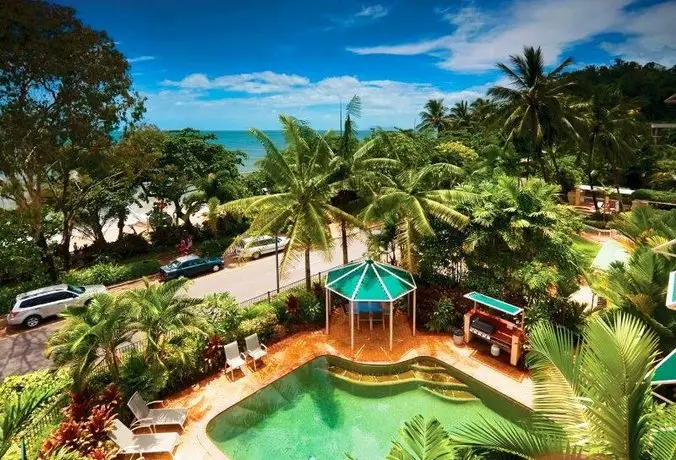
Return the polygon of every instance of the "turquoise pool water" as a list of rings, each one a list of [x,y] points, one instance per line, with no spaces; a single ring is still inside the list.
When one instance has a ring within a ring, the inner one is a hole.
[[[268,386],[214,418],[208,425],[207,433],[216,446],[233,460],[284,459],[344,459],[347,452],[361,460],[384,458],[390,449],[392,439],[397,438],[399,428],[416,414],[439,419],[447,429],[480,417],[519,417],[519,409],[512,404],[493,395],[489,398],[497,413],[475,397],[476,383],[467,387],[451,372],[430,361],[419,361],[397,366],[362,366],[335,358],[318,358]]]

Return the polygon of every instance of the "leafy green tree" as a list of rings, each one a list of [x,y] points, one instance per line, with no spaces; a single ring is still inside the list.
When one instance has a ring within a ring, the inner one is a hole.
[[[44,272],[40,258],[40,250],[35,244],[32,238],[30,226],[24,220],[22,215],[15,211],[7,210],[0,210],[0,260],[12,262],[0,264],[0,284],[6,285],[16,282],[24,281],[33,278],[44,278]]]
[[[672,459],[676,448],[676,436],[672,436],[676,420],[676,409],[657,406],[652,396],[650,379],[657,354],[657,340],[636,317],[616,312],[608,318],[596,317],[590,320],[584,330],[581,343],[577,345],[573,332],[544,323],[537,325],[528,336],[532,348],[527,358],[534,385],[534,417],[531,424],[523,428],[506,421],[485,419],[450,430],[451,443],[456,446],[479,448],[516,455],[527,459],[550,458],[580,459],[584,458],[635,459]]]
[[[130,339],[133,333],[130,326],[131,320],[129,306],[125,301],[124,297],[108,294],[96,294],[86,307],[69,307],[61,314],[66,320],[65,325],[54,333],[48,341],[47,355],[52,357],[57,365],[69,365],[72,369],[75,390],[84,388],[86,380],[101,357],[111,374],[112,381],[118,381],[119,375],[119,359],[116,348]]]
[[[203,134],[193,129],[185,129],[180,131],[170,133],[163,139],[162,153],[157,162],[156,166],[148,175],[148,183],[143,185],[147,196],[163,200],[174,205],[177,220],[182,221],[187,230],[193,230],[189,214],[186,216],[186,207],[194,206],[196,199],[203,205],[210,196],[206,193],[199,196],[190,194],[196,189],[204,191],[208,187],[222,202],[236,198],[234,183],[240,180],[238,167],[242,164],[243,153],[234,151],[230,151],[221,145],[213,142],[215,134]]]
[[[30,419],[36,409],[37,409],[56,393],[62,389],[58,388],[42,388],[28,390],[13,396],[8,400],[3,401],[3,405],[0,409],[0,458],[2,458],[12,446],[15,436],[20,433]]]
[[[147,341],[145,352],[145,360],[163,362],[167,355],[167,350],[173,338],[186,333],[193,333],[206,335],[211,330],[211,326],[204,318],[199,315],[194,307],[201,303],[201,299],[188,298],[183,295],[189,281],[183,277],[160,284],[151,284],[148,279],[144,279],[144,287],[130,291],[124,295],[131,305],[131,329],[145,334]]]
[[[545,72],[543,55],[540,48],[525,47],[523,56],[511,55],[510,59],[513,69],[501,62],[496,66],[509,80],[510,86],[496,86],[489,89],[488,94],[501,106],[500,116],[504,121],[503,128],[507,135],[507,140],[526,140],[530,145],[530,150],[526,161],[538,161],[543,179],[548,180],[549,176],[542,153],[543,146],[551,144],[552,133],[566,128],[573,133],[575,121],[568,98],[570,82],[563,81],[560,77],[562,73],[572,62],[571,58],[566,59],[549,73]]]
[[[245,235],[258,236],[287,232],[290,241],[285,249],[282,260],[282,272],[289,261],[300,254],[304,254],[306,286],[309,291],[311,284],[310,253],[314,248],[328,255],[334,244],[329,227],[330,223],[342,220],[353,226],[361,225],[359,220],[331,204],[333,193],[332,182],[336,173],[330,166],[333,154],[324,137],[319,135],[304,124],[289,116],[283,115],[279,117],[288,145],[287,151],[284,155],[262,131],[251,129],[252,133],[265,148],[266,156],[261,162],[261,167],[274,182],[279,192],[240,199],[222,205],[221,210],[226,213],[240,213],[252,218],[251,225]]]
[[[494,294],[510,298],[519,303],[533,303],[537,300],[547,299],[553,293],[566,297],[577,288],[577,276],[580,271],[578,257],[573,249],[570,235],[578,233],[581,229],[581,220],[569,207],[559,204],[557,198],[557,187],[533,178],[520,187],[516,178],[501,176],[489,180],[463,186],[463,190],[476,196],[474,201],[461,203],[456,209],[468,216],[463,245],[464,258],[469,274],[468,282],[487,282],[480,287]]]
[[[417,128],[423,130],[433,130],[437,132],[441,131],[448,127],[450,123],[448,109],[443,103],[443,99],[430,99],[425,105],[424,110],[420,112],[421,121]]]
[[[111,142],[108,134],[127,122],[132,122],[142,114],[141,99],[131,91],[129,64],[108,36],[85,25],[76,17],[73,8],[31,0],[9,0],[4,2],[0,33],[3,38],[0,62],[0,151],[0,195],[14,203],[18,211],[24,215],[31,228],[31,234],[41,251],[42,257],[51,277],[57,279],[56,267],[44,233],[43,208],[49,180],[54,177],[64,181],[69,177],[74,156],[86,161],[96,161],[96,152]]]

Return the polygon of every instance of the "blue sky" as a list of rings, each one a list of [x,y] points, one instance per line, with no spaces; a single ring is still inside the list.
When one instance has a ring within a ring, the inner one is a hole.
[[[147,121],[167,129],[190,126],[201,129],[276,129],[278,113],[288,113],[311,122],[316,129],[337,128],[339,102],[359,93],[363,106],[360,128],[376,126],[412,127],[424,102],[431,98],[443,98],[449,105],[463,99],[472,101],[501,79],[494,65],[521,51],[523,45],[542,46],[548,66],[572,55],[579,65],[611,63],[616,57],[643,62],[655,61],[668,66],[676,65],[676,1],[586,0],[377,1],[321,0],[287,1],[63,0],[59,2],[75,7],[84,23],[108,32],[131,63],[135,88],[147,97]]]

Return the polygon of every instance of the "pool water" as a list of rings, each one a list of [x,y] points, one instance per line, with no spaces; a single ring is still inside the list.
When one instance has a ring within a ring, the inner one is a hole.
[[[284,459],[344,459],[346,452],[361,460],[384,458],[390,450],[392,439],[398,438],[398,430],[417,413],[427,418],[436,417],[446,429],[466,423],[481,417],[490,418],[508,417],[513,420],[524,416],[523,411],[476,382],[463,383],[457,373],[435,360],[416,360],[393,366],[360,365],[331,356],[313,360],[215,417],[208,425],[207,433],[216,446],[233,460]],[[486,400],[490,401],[494,410],[487,408]],[[480,392],[484,401],[476,397]]]

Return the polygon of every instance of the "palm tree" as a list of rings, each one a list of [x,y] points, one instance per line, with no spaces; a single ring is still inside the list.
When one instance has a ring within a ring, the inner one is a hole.
[[[388,460],[453,460],[457,458],[448,437],[448,433],[444,430],[438,420],[434,419],[425,420],[423,416],[418,415],[406,422],[400,432],[401,441],[395,440],[392,441],[393,446],[386,458]]]
[[[172,339],[185,333],[194,333],[206,335],[211,331],[211,326],[205,319],[199,315],[194,307],[200,304],[202,300],[185,297],[181,295],[186,288],[189,281],[185,278],[179,278],[159,284],[151,284],[148,278],[143,278],[144,287],[130,291],[124,295],[131,305],[131,312],[132,320],[130,328],[145,334],[147,342],[145,353],[146,360],[158,360],[161,364]]]
[[[102,357],[108,368],[114,381],[118,381],[119,373],[119,359],[115,348],[131,338],[129,309],[122,297],[109,294],[96,294],[86,307],[69,307],[61,315],[66,318],[65,325],[49,338],[47,355],[53,357],[56,364],[71,366],[73,370],[75,389],[82,388],[82,384],[96,363]]]
[[[266,156],[261,162],[261,168],[272,178],[280,192],[241,199],[224,204],[220,208],[222,212],[242,213],[252,218],[251,225],[245,235],[258,236],[288,231],[289,242],[284,251],[281,266],[283,272],[289,260],[300,254],[304,254],[306,289],[311,289],[310,251],[314,249],[320,250],[329,257],[333,243],[329,223],[344,220],[348,225],[360,226],[360,221],[331,203],[334,192],[331,184],[335,176],[331,161],[333,154],[324,136],[320,136],[304,124],[289,116],[283,114],[280,119],[288,145],[287,152],[282,153],[264,133],[255,129],[250,130],[266,149]]]
[[[35,411],[41,406],[51,397],[58,392],[62,390],[61,388],[37,388],[23,391],[19,394],[12,395],[8,399],[4,401],[0,411],[0,458],[3,458],[12,445],[16,436],[20,433]]]
[[[491,120],[495,113],[497,108],[495,103],[489,99],[478,98],[470,104],[471,113],[471,117],[473,121],[479,124],[487,123]]]
[[[523,56],[510,55],[511,68],[502,62],[497,67],[509,78],[510,86],[494,86],[488,90],[488,95],[501,105],[500,113],[504,121],[503,129],[508,133],[508,141],[522,139],[527,140],[530,144],[531,151],[527,159],[529,161],[534,160],[538,162],[544,179],[548,181],[548,173],[542,153],[544,145],[551,143],[551,133],[555,131],[567,130],[572,133],[576,133],[573,127],[576,122],[569,108],[570,103],[566,96],[568,88],[572,83],[560,80],[561,73],[573,62],[571,58],[566,59],[549,73],[545,73],[543,56],[540,48],[525,47]]]
[[[634,246],[646,244],[653,246],[664,243],[676,238],[676,211],[662,211],[649,207],[637,207],[628,212],[618,214],[610,226],[616,229],[632,242]]]
[[[659,410],[651,395],[651,378],[658,347],[657,339],[638,319],[623,313],[616,313],[608,317],[595,317],[587,323],[580,344],[576,345],[576,338],[571,331],[544,322],[536,325],[530,334],[531,351],[527,358],[534,385],[534,416],[532,425],[522,428],[506,421],[485,419],[450,430],[451,443],[456,446],[487,449],[491,451],[508,453],[528,459],[545,458],[569,459],[598,458],[635,460],[648,459],[663,460],[672,459],[676,448],[676,438],[673,434],[676,423],[676,410],[672,407]]]
[[[587,163],[587,173],[596,209],[598,212],[598,207],[593,186],[593,174],[596,164],[599,160],[611,167],[614,183],[618,196],[618,201],[621,207],[621,197],[619,189],[620,175],[620,166],[626,165],[633,154],[637,144],[640,127],[636,119],[639,110],[624,101],[618,91],[600,90],[593,94],[587,106],[588,110],[585,117],[587,134],[586,139]],[[601,158],[595,158],[599,152]]]
[[[436,186],[443,180],[461,175],[463,170],[454,165],[439,163],[416,169],[407,169],[397,174],[383,177],[385,185],[377,190],[373,190],[370,204],[365,208],[362,214],[364,222],[368,224],[381,222],[389,215],[395,215],[399,223],[397,239],[401,250],[403,264],[411,271],[416,271],[418,258],[415,247],[423,237],[435,236],[429,219],[434,217],[457,228],[464,226],[469,219],[451,206],[461,200],[470,198],[471,194],[448,189],[440,189]]]
[[[470,123],[472,114],[469,108],[469,105],[467,101],[460,101],[455,104],[451,109],[448,117],[451,123],[457,126],[462,126],[467,127]]]
[[[424,110],[420,112],[421,122],[417,127],[417,129],[432,129],[438,132],[448,127],[449,125],[448,110],[443,103],[443,99],[431,99],[424,105]]]

